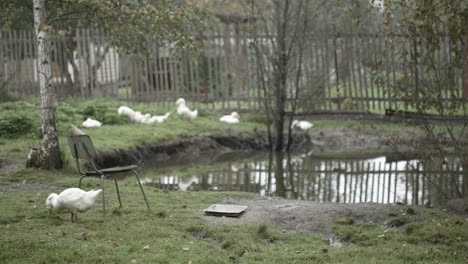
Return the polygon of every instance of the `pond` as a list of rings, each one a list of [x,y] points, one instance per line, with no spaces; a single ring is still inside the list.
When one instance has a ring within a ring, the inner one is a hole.
[[[463,191],[463,171],[459,162],[455,159],[448,159],[440,166],[433,165],[442,162],[417,160],[389,160],[386,156],[328,158],[318,157],[311,154],[297,154],[254,152],[255,153],[204,154],[193,157],[183,157],[173,158],[163,161],[146,161],[143,174],[143,181],[147,185],[170,190],[197,191],[231,191],[250,192],[265,196],[276,196],[291,199],[307,200],[319,202],[354,203],[372,202],[377,203],[399,203],[430,206],[441,204],[447,200],[462,197]]]

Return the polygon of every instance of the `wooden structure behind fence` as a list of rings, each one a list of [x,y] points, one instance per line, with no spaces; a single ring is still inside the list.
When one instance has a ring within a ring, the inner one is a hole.
[[[253,38],[247,29],[248,25],[236,24],[223,24],[195,36],[200,45],[199,51],[176,55],[171,48],[154,46],[149,48],[150,52],[148,56],[131,56],[120,53],[118,49],[112,46],[108,35],[102,30],[79,29],[71,36],[54,39],[52,43],[52,82],[59,96],[63,97],[72,96],[84,97],[91,96],[103,96],[118,97],[130,100],[154,102],[170,102],[171,106],[178,97],[184,97],[196,104],[210,104],[228,108],[256,108],[259,95],[256,82],[255,57],[251,46]],[[386,47],[384,36],[375,34],[337,33],[311,36],[304,60],[304,72],[301,79],[302,89],[302,109],[308,111],[333,110],[382,110],[388,108],[408,108],[410,103],[404,96],[404,91],[412,88],[402,82],[407,72],[412,70],[396,54],[399,45],[411,45],[416,42],[395,42],[394,48]],[[19,96],[38,96],[37,62],[34,35],[31,31],[0,32],[0,92],[12,92]],[[449,90],[442,91],[441,96],[448,100],[454,95],[462,99],[463,87],[463,68],[456,72],[456,87],[455,94],[451,94]],[[437,56],[440,63],[451,59],[451,47],[447,41],[442,41]],[[383,65],[384,80],[387,85],[375,85],[371,72],[376,65]],[[403,91],[402,96],[395,96],[398,91]]]

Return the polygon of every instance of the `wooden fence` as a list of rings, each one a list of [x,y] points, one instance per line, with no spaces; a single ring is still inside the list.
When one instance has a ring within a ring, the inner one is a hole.
[[[255,56],[251,47],[253,38],[245,25],[222,25],[195,36],[199,44],[199,48],[196,52],[175,53],[172,48],[153,46],[148,49],[152,52],[147,56],[130,56],[120,53],[118,49],[112,46],[108,35],[102,30],[79,29],[74,35],[55,39],[52,43],[52,82],[59,96],[107,96],[130,100],[166,103],[172,104],[179,97],[184,97],[196,104],[207,104],[224,108],[257,108],[258,96]],[[397,56],[398,45],[410,45],[414,42],[395,43],[395,48],[386,47],[384,37],[376,34],[338,33],[311,36],[307,48],[304,59],[304,70],[301,80],[301,108],[306,111],[314,111],[339,109],[348,110],[380,110],[400,107],[409,108],[409,102],[404,92],[413,89],[410,85],[404,86],[402,81],[406,72],[411,71],[410,67]],[[10,91],[18,96],[38,96],[37,64],[34,34],[29,31],[0,32],[0,95]],[[456,72],[456,94],[451,94],[447,88],[441,94],[447,101],[454,95],[461,99],[463,90],[463,68]],[[451,60],[451,47],[447,41],[442,41],[440,49],[437,54],[441,66],[444,61]],[[377,85],[373,80],[372,71],[380,64],[386,85]],[[420,76],[422,84],[424,76]],[[294,92],[288,91],[289,96]]]

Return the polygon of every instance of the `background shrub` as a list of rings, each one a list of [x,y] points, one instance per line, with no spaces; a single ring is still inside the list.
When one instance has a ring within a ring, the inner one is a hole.
[[[0,136],[7,137],[14,137],[25,134],[33,132],[35,128],[33,121],[29,118],[25,116],[9,115],[4,116],[0,116]]]

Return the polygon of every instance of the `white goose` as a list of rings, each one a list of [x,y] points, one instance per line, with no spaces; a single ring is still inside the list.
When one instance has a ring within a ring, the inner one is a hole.
[[[237,112],[233,112],[229,115],[225,115],[220,118],[219,121],[228,123],[232,124],[236,124],[240,122],[240,117],[238,113]]]
[[[291,127],[294,129],[294,128],[298,128],[304,131],[308,130],[313,127],[313,124],[307,121],[304,121],[294,120],[292,123]]]
[[[156,116],[158,115],[153,116],[143,122],[146,124],[161,123],[163,122],[169,117],[170,113],[171,112],[168,112],[164,115]]]
[[[135,115],[135,111],[132,109],[126,106],[120,106],[117,111],[120,116],[128,116],[126,117],[131,118]]]
[[[189,120],[193,120],[197,118],[198,114],[198,110],[194,110],[192,111],[185,105],[185,101],[183,98],[179,98],[176,102],[177,108],[177,113],[183,118]]]
[[[49,195],[46,201],[46,206],[50,214],[54,211],[66,209],[70,210],[71,216],[71,223],[77,222],[77,213],[86,211],[90,209],[94,204],[98,196],[102,189],[96,190],[92,190],[87,192],[81,189],[77,188],[70,188],[66,189],[59,194],[53,193]]]
[[[89,118],[87,118],[82,124],[83,127],[90,128],[94,128],[101,127],[102,123],[96,120]]]

